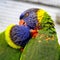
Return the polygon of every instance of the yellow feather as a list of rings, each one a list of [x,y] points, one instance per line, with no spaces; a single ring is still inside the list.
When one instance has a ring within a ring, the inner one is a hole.
[[[10,47],[18,49],[22,46],[19,46],[14,43],[13,42],[10,37],[10,31],[13,26],[14,26],[16,25],[12,24],[10,25],[9,25],[5,31],[5,35],[6,41]]]
[[[39,23],[40,23],[44,15],[45,11],[41,9],[39,10],[38,10],[36,14],[37,14],[37,19]]]

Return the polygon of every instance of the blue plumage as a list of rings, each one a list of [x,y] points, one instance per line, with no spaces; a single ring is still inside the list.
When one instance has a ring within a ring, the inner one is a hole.
[[[26,23],[29,28],[34,29],[36,26],[38,22],[36,14],[36,11],[39,9],[31,8],[33,9],[29,9],[23,12],[20,16],[20,20],[23,19]]]
[[[20,26],[16,25],[11,29],[10,36],[11,38],[14,43],[20,46],[24,47],[31,37],[30,33],[29,29],[30,30],[27,26]]]

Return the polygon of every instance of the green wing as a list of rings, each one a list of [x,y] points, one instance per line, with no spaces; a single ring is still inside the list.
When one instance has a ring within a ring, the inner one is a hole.
[[[36,38],[32,38],[28,43],[24,49],[24,50],[21,56],[20,60],[58,60],[59,56],[58,51],[58,42],[56,34],[54,34],[50,35],[47,31],[41,30],[39,31],[40,35],[39,33]]]
[[[11,48],[6,42],[5,37],[4,31],[3,33],[0,33],[0,60],[20,60],[20,56],[21,54],[20,50]]]

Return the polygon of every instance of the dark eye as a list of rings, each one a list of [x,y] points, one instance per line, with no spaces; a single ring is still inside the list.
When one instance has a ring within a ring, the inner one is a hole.
[[[28,11],[25,15],[25,17],[28,17],[29,16],[29,12]]]

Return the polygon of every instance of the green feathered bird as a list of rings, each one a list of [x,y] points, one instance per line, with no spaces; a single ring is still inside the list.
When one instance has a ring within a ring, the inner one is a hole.
[[[29,40],[28,45],[27,43],[22,54],[20,60],[58,60],[59,58],[59,49],[58,51],[59,47],[58,40],[56,32],[54,27],[54,23],[50,16],[43,10],[41,10],[41,9],[37,11],[37,18],[39,22],[39,26],[42,28],[38,30],[38,33],[35,38],[31,37],[33,38]],[[28,20],[27,19],[27,21],[28,21]]]
[[[22,51],[21,52],[22,49],[28,41],[30,38],[30,32],[27,26],[21,26],[13,24],[12,24],[8,26],[4,32],[0,33],[0,60],[19,60],[21,55]],[[28,35],[28,36],[27,37],[27,35]]]

